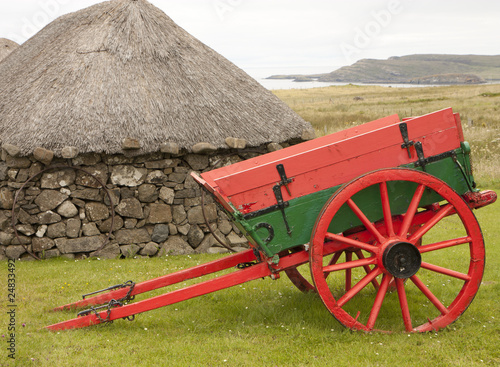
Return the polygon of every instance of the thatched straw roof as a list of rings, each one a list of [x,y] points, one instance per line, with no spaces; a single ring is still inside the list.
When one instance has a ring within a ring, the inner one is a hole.
[[[0,61],[1,61],[6,57],[14,50],[20,46],[15,42],[8,39],[2,38],[0,38]]]
[[[250,147],[273,141],[281,142],[301,136],[302,131],[311,127],[277,98],[236,66],[179,27],[159,9],[144,0],[112,0],[58,18],[25,43],[0,66],[0,136],[1,142],[17,145],[23,155],[31,154],[35,147],[51,148],[58,156],[63,146],[77,147],[81,153],[92,152],[120,153],[123,140],[127,138],[139,139],[142,153],[158,151],[162,143],[173,142],[189,151],[195,143],[207,142],[224,149],[226,137],[244,138]]]

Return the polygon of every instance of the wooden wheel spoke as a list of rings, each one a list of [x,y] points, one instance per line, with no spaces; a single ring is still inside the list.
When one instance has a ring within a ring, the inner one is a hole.
[[[351,269],[364,266],[367,265],[371,265],[375,263],[377,259],[373,258],[366,258],[368,259],[356,260],[355,260],[338,264],[330,265],[325,266],[323,269],[323,273],[328,273],[342,270]]]
[[[369,252],[374,253],[377,251],[377,247],[366,243],[355,240],[350,238],[335,234],[331,233],[327,233],[324,239],[337,241],[341,243],[361,249],[365,250]]]
[[[430,220],[425,223],[412,235],[408,239],[409,242],[415,242],[421,239],[423,235],[431,229],[445,217],[455,209],[451,204],[447,204],[442,207]]]
[[[464,244],[470,243],[472,241],[472,237],[468,236],[464,237],[448,240],[435,243],[422,246],[419,247],[419,251],[422,253],[439,250],[459,245]]]
[[[339,251],[341,252],[336,252],[332,257],[329,262],[327,266],[335,265],[339,259],[343,251]],[[330,272],[324,272],[324,275],[325,279],[329,276]]]
[[[357,283],[348,291],[337,301],[338,306],[342,307],[343,306],[371,282],[375,278],[383,272],[379,268],[375,268],[372,272],[368,274]]]
[[[352,270],[353,269],[349,268],[347,270],[346,268],[345,281],[345,290],[347,291],[351,289],[352,287]],[[345,252],[346,258],[346,263],[351,262],[352,260],[352,251],[347,251]]]
[[[399,234],[400,237],[406,237],[413,220],[418,208],[420,201],[425,190],[425,185],[420,184],[417,188],[413,196],[407,211],[404,217],[403,222],[400,229]]]
[[[393,223],[390,205],[389,197],[387,187],[387,183],[384,181],[379,184],[380,193],[385,225],[386,227],[387,235],[390,237],[396,236],[395,235]]]
[[[355,251],[355,252],[359,260],[360,259],[366,259],[361,251],[362,250],[360,250]],[[377,280],[378,279],[374,279],[373,278],[372,283],[376,290],[377,289],[378,289],[380,285],[379,284]],[[368,266],[370,265],[364,265],[363,267],[366,273],[366,274],[370,273],[372,269]]]
[[[398,294],[399,301],[402,313],[403,320],[405,327],[407,331],[411,331],[413,330],[411,318],[410,314],[406,295],[405,286],[404,280],[399,278],[395,278],[396,286]]]
[[[441,313],[443,315],[445,315],[449,313],[449,311],[439,300],[429,289],[416,275],[415,275],[410,278],[411,280],[417,287],[431,302]]]
[[[462,273],[449,269],[435,265],[424,262],[422,262],[421,265],[422,268],[435,272],[466,281],[469,281],[471,277],[467,274]]]
[[[392,278],[389,274],[384,274],[381,284],[379,288],[368,320],[366,325],[368,329],[373,329],[382,305],[384,299],[388,289],[389,284]]]
[[[385,241],[385,237],[378,231],[374,225],[366,216],[354,202],[350,197],[347,201],[347,204],[362,223],[375,237],[379,243],[381,243]]]

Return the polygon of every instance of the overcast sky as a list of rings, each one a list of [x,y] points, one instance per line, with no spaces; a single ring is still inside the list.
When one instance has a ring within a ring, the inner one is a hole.
[[[331,66],[332,70],[364,58],[384,59],[389,57],[420,53],[472,54],[500,55],[500,1],[493,0],[320,0],[149,0],[160,8],[178,24],[193,35],[242,68],[259,67]],[[0,38],[8,38],[21,43],[58,16],[96,4],[100,0],[0,0]]]

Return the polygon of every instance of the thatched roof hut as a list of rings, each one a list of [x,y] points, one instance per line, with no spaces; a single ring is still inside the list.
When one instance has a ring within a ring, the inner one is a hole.
[[[1,61],[6,57],[14,50],[20,46],[15,42],[8,39],[2,38],[0,38],[0,61]]]
[[[92,152],[113,154],[122,152],[122,143],[126,138],[138,139],[142,147],[137,153],[157,152],[162,143],[172,142],[189,152],[192,146],[200,142],[208,142],[218,148],[226,147],[226,137],[243,138],[251,146],[300,138],[303,131],[312,128],[270,92],[236,66],[178,26],[163,12],[145,0],[111,0],[58,18],[21,46],[16,53],[0,64],[0,88],[3,92],[0,99],[0,142],[19,146],[22,155],[30,155],[37,146],[54,151],[57,157],[65,146],[76,147],[80,153]]]

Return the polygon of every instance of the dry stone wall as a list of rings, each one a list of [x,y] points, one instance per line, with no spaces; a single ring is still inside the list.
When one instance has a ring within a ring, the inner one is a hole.
[[[200,186],[189,176],[190,171],[202,172],[233,163],[277,149],[282,147],[275,143],[251,151],[239,149],[242,142],[229,141],[235,148],[218,153],[208,145],[197,147],[197,154],[171,154],[172,147],[167,145],[163,152],[133,157],[125,155],[87,154],[80,155],[70,147],[63,149],[63,158],[55,158],[53,152],[38,148],[31,157],[21,157],[15,146],[4,144],[0,164],[0,259],[33,259],[26,250],[41,258],[62,257],[71,258],[97,257],[108,258],[139,256],[157,256],[229,251],[217,242],[209,232],[204,220],[201,208]],[[228,245],[237,250],[248,247],[247,241],[208,195],[205,205],[207,215],[217,235]],[[78,169],[57,169],[41,172],[55,165],[70,165]],[[12,210],[17,192],[17,198],[14,209],[16,236],[12,226]],[[114,221],[112,217],[111,201],[115,210]],[[110,232],[110,241],[102,248]],[[106,189],[102,189],[100,182],[105,184]]]

